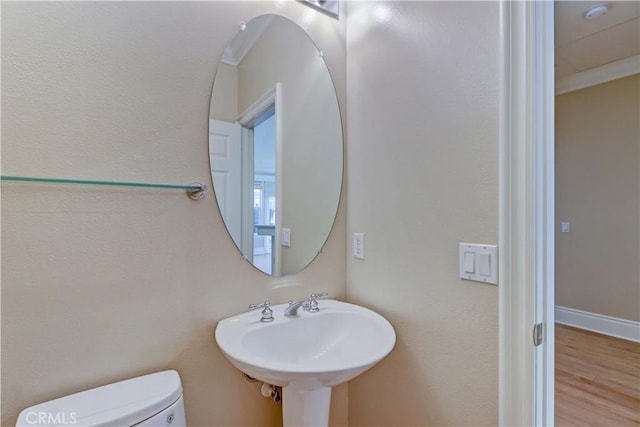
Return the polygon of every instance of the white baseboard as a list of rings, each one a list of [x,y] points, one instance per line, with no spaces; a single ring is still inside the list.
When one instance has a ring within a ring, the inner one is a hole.
[[[570,326],[595,332],[606,335],[636,342],[640,342],[640,322],[632,321],[603,315],[559,306],[555,306],[555,319],[556,323]]]

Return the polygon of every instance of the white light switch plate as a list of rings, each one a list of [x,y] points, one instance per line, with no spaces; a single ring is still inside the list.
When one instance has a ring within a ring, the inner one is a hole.
[[[282,228],[281,231],[281,246],[290,247],[291,245],[291,229],[286,228]]]
[[[490,284],[498,285],[498,265],[497,246],[493,245],[472,244],[466,243],[459,243],[459,276],[461,279],[475,281]]]

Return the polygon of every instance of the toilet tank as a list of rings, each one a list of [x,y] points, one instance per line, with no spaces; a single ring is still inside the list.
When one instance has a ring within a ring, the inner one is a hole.
[[[186,423],[180,378],[176,371],[168,370],[131,379],[80,392],[36,405],[21,411],[16,424],[17,427],[59,427],[63,426],[88,427],[108,427],[152,426],[185,427]]]

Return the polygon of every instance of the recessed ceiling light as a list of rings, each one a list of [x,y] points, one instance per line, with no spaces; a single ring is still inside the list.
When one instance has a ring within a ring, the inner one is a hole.
[[[609,10],[609,6],[605,4],[606,5],[601,5],[595,6],[586,11],[585,15],[585,19],[592,20],[598,18],[607,14]]]

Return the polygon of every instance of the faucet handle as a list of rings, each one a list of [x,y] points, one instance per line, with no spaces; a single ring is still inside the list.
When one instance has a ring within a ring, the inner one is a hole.
[[[262,316],[260,321],[263,322],[270,322],[274,320],[272,308],[271,310],[270,306],[270,301],[266,300],[264,303],[258,304],[250,304],[248,308],[251,310],[260,309],[258,308],[263,308],[262,313],[261,311]]]
[[[263,303],[257,304],[251,304],[247,307],[251,310],[252,310],[265,307],[269,307],[270,306],[270,302],[271,301],[267,300]]]
[[[313,292],[310,296],[309,305],[307,309],[308,312],[314,313],[319,311],[317,299],[320,298],[327,297],[329,293],[325,292],[323,292],[318,294],[314,293]]]
[[[322,292],[322,293],[315,294],[317,293],[312,293],[310,297],[313,299],[327,297],[330,295],[326,292]]]

